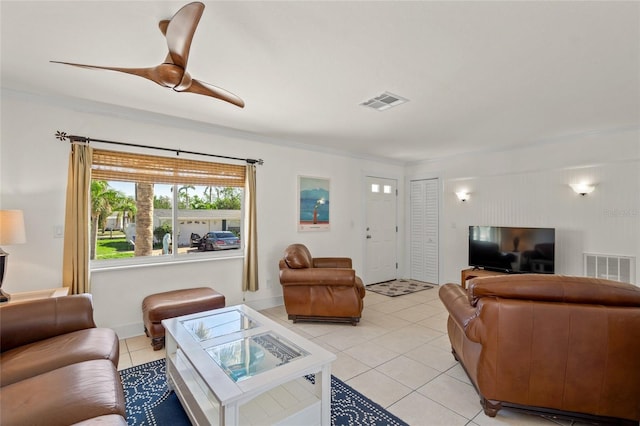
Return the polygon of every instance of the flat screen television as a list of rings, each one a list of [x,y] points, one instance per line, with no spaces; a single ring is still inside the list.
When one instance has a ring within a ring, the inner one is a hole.
[[[507,227],[495,226],[469,226],[469,265],[490,270],[512,273],[544,273],[553,274],[555,270],[555,228],[547,228]]]

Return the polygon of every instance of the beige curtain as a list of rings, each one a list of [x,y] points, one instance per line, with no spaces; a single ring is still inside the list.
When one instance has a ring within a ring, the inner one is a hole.
[[[72,143],[69,161],[66,203],[63,261],[63,286],[70,288],[70,294],[76,294],[90,292],[89,277],[89,240],[90,194],[92,155],[93,150],[88,144]]]
[[[243,280],[242,288],[243,292],[250,291],[254,292],[258,290],[258,266],[257,243],[256,183],[256,168],[255,164],[247,164],[246,169],[246,182],[245,189],[246,193],[245,198],[245,235],[242,237],[245,241]]]

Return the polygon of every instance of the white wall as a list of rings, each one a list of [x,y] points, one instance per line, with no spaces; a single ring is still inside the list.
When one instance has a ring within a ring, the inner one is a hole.
[[[406,168],[407,180],[436,177],[441,178],[440,263],[440,282],[460,282],[460,269],[467,267],[468,245],[468,225],[487,225],[549,227],[556,228],[556,271],[562,274],[583,275],[583,252],[633,256],[640,261],[640,136],[637,128],[626,128],[604,134],[575,135],[548,142],[532,143],[528,148],[501,152],[468,154],[464,156],[414,164]],[[568,184],[584,181],[597,184],[594,193],[583,197],[574,193]],[[470,191],[470,199],[464,203],[458,200],[454,193],[461,190]],[[635,283],[640,286],[640,268],[636,268]]]
[[[69,145],[54,138],[56,130],[95,138],[130,142],[242,157],[263,158],[266,163],[258,168],[258,209],[260,291],[243,295],[240,290],[242,262],[240,258],[93,272],[92,281],[97,324],[114,328],[122,338],[142,333],[140,304],[145,295],[169,289],[206,285],[214,287],[227,297],[227,305],[245,302],[259,308],[281,304],[281,290],[278,279],[278,261],[285,246],[296,241],[307,244],[315,256],[351,256],[360,275],[364,274],[364,178],[367,174],[397,179],[401,198],[398,214],[400,229],[404,229],[399,242],[400,278],[408,268],[408,244],[406,183],[412,179],[439,177],[442,184],[440,234],[440,282],[459,282],[461,269],[467,266],[467,226],[483,224],[556,227],[557,235],[558,273],[581,275],[583,251],[640,257],[640,136],[637,128],[604,134],[578,135],[553,141],[532,143],[529,148],[492,153],[481,153],[403,166],[330,153],[289,147],[261,138],[199,124],[127,111],[116,114],[96,105],[49,99],[3,90],[0,149],[0,209],[24,209],[28,242],[23,245],[2,247],[11,254],[5,286],[8,292],[37,290],[61,285],[62,239],[54,237],[54,228],[63,224]],[[331,231],[299,234],[296,228],[297,175],[331,178]],[[596,192],[583,198],[573,193],[567,184],[584,179],[597,183]],[[458,201],[454,193],[466,187],[472,198],[464,204]],[[639,271],[636,267],[636,283],[640,283]]]
[[[3,90],[2,99],[0,162],[0,208],[24,209],[27,240],[25,245],[4,247],[11,255],[5,286],[8,293],[54,287],[61,285],[62,238],[54,238],[54,228],[63,224],[69,145],[53,138],[57,130],[98,139],[121,141],[239,157],[262,158],[266,163],[258,168],[259,292],[243,295],[241,291],[242,258],[131,268],[93,272],[91,279],[96,321],[99,325],[114,328],[122,338],[142,333],[141,302],[145,295],[170,289],[200,286],[211,286],[226,296],[228,305],[245,302],[259,308],[281,304],[282,293],[278,278],[278,262],[286,245],[296,242],[307,244],[315,256],[348,256],[353,258],[354,268],[361,273],[363,266],[364,246],[363,176],[368,173],[401,179],[402,166],[274,144],[258,137],[168,118],[158,118],[129,111],[120,113],[102,112],[103,107],[60,100],[53,100]],[[325,177],[331,180],[331,229],[327,232],[298,233],[296,225],[297,175]],[[158,151],[142,151],[157,155]]]

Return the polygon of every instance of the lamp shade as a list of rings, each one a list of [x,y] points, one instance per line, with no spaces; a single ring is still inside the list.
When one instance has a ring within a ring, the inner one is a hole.
[[[21,210],[0,210],[0,245],[10,245],[26,243],[26,240],[23,211]]]

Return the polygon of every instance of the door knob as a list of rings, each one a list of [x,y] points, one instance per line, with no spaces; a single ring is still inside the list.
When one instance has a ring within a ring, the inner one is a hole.
[[[372,238],[371,235],[366,235],[367,240],[368,239],[371,239]]]

